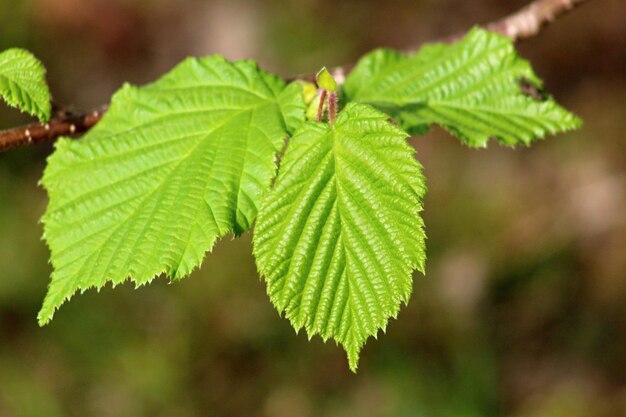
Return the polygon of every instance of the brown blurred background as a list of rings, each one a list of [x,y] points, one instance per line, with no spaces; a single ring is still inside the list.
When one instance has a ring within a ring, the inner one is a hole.
[[[226,237],[207,258],[200,271],[172,286],[164,278],[136,291],[131,285],[78,295],[43,329],[34,321],[49,279],[50,267],[38,220],[46,206],[46,194],[37,184],[51,146],[39,146],[0,154],[0,417],[113,416],[418,417],[626,417],[626,3],[622,0],[593,0],[546,29],[539,37],[518,45],[557,100],[585,119],[585,128],[513,151],[492,143],[488,150],[470,150],[437,128],[425,137],[412,139],[429,180],[425,216],[428,238],[427,277],[416,274],[413,298],[381,338],[367,342],[357,375],[351,374],[341,348],[294,331],[271,307],[255,268],[249,233],[236,240]],[[286,75],[315,72],[318,68],[351,62],[378,45],[403,48],[439,38],[497,18],[522,6],[525,0],[343,0],[233,0],[211,1],[189,0],[0,0],[0,49],[16,46],[28,48],[44,61],[55,100],[84,110],[106,102],[124,80],[140,84],[152,81],[187,56],[220,53],[230,58],[254,58],[265,68]],[[13,127],[29,119],[0,105],[0,128]]]

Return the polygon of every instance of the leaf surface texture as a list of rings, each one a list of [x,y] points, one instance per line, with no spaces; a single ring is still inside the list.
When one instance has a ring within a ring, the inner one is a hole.
[[[13,48],[0,53],[0,95],[8,104],[34,116],[44,122],[50,118],[51,108],[51,99],[49,89],[45,77],[45,70],[40,61],[27,51],[21,49]]]
[[[61,139],[49,160],[42,182],[49,195],[49,206],[43,218],[45,238],[51,250],[52,280],[39,317],[42,325],[50,320],[56,308],[78,290],[103,287],[108,280],[116,285],[129,278],[139,286],[164,273],[176,280],[186,276],[199,265],[216,240],[229,232],[240,233],[250,228],[262,199],[275,173],[275,158],[289,132],[304,119],[304,106],[300,86],[295,84],[286,87],[283,81],[262,71],[250,61],[229,62],[217,55],[202,59],[188,59],[157,82],[142,88],[126,85],[113,98],[111,107],[101,122],[80,141]]]
[[[537,100],[523,93],[519,82],[525,82],[540,88],[541,82],[532,69],[529,63],[518,56],[511,41],[506,37],[480,29],[473,29],[460,41],[451,45],[439,44],[427,45],[418,52],[409,56],[387,49],[379,49],[363,57],[346,81],[343,91],[348,100],[371,104],[393,115],[400,123],[402,127],[415,134],[421,134],[428,130],[430,123],[440,125],[458,137],[466,144],[473,147],[485,147],[490,137],[506,145],[530,144],[533,140],[578,127],[581,121],[548,97],[542,100]]]
[[[415,269],[424,270],[425,254],[425,238],[420,214],[425,187],[420,165],[414,158],[414,149],[406,143],[407,134],[388,121],[388,116],[367,105],[351,102],[339,115],[333,128],[327,123],[307,122],[292,137],[281,164],[275,185],[264,201],[255,227],[254,248],[258,268],[265,278],[270,299],[277,309],[285,314],[297,330],[304,327],[310,336],[318,333],[324,339],[333,338],[346,348],[351,369],[356,370],[360,350],[367,338],[386,326],[388,319],[397,315],[400,305],[407,302],[412,288],[412,273]]]

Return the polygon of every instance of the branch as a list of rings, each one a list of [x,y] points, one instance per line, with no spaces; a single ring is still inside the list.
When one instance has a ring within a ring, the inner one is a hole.
[[[570,11],[575,7],[583,3],[588,0],[536,0],[518,11],[498,21],[485,25],[484,28],[490,31],[496,32],[508,37],[514,41],[518,41],[530,38],[538,35],[542,28],[552,22],[558,17],[565,14]]]
[[[69,114],[63,114],[54,118],[44,125],[38,123],[7,130],[0,132],[0,152],[31,144],[52,141],[62,136],[76,136],[89,130],[102,118],[108,107],[103,106],[98,109],[85,113]],[[535,0],[518,11],[497,21],[482,26],[486,29],[504,35],[515,41],[519,41],[533,37],[539,34],[542,28],[570,10],[588,0]],[[342,83],[346,76],[355,65],[349,65],[335,68],[332,72],[338,83]],[[451,42],[460,38],[465,34],[458,34],[442,40],[446,42]],[[289,79],[296,79],[315,80],[315,75],[305,75]],[[405,52],[413,52],[418,48],[411,48]]]
[[[0,152],[31,144],[36,144],[42,142],[52,141],[62,136],[74,136],[86,132],[98,122],[107,110],[108,106],[103,106],[98,109],[86,113],[76,114],[63,114],[52,119],[47,123],[37,123],[25,126],[2,131],[0,133]]]

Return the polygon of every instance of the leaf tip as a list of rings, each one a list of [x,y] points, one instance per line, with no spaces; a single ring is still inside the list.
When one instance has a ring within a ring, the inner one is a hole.
[[[349,367],[351,371],[352,372],[356,374],[358,369],[359,355],[360,349],[355,347],[346,347],[346,350],[348,358]]]
[[[41,308],[37,315],[37,322],[40,327],[44,327],[51,322],[59,305],[56,303],[52,303],[49,299],[49,295],[47,295]]]
[[[335,92],[337,88],[337,85],[336,81],[330,72],[325,66],[316,74],[316,80],[319,87],[329,92]]]
[[[43,327],[47,325],[52,320],[53,314],[54,313],[45,312],[45,314],[43,309],[38,313],[37,318],[37,320],[39,327]]]

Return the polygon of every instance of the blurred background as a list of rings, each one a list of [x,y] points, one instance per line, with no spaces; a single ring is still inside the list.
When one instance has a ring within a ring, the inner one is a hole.
[[[238,240],[223,238],[196,274],[172,286],[164,278],[136,291],[131,285],[83,294],[64,306],[50,325],[39,329],[35,319],[49,281],[50,267],[39,221],[48,198],[37,184],[52,146],[37,146],[0,154],[0,417],[116,416],[415,417],[613,417],[626,416],[626,1],[594,0],[554,23],[538,37],[518,45],[558,101],[585,119],[585,128],[513,151],[492,143],[488,150],[470,150],[437,128],[424,137],[411,140],[426,171],[429,189],[424,212],[428,236],[428,275],[415,274],[414,295],[384,336],[366,343],[357,375],[350,373],[343,349],[295,331],[270,305],[252,258],[250,232]],[[86,110],[104,103],[124,81],[140,84],[152,81],[187,56],[220,53],[232,59],[253,57],[265,68],[284,75],[314,72],[321,67],[353,62],[364,53],[378,46],[406,48],[490,21],[521,7],[526,0],[297,0],[177,0],[0,0],[0,50],[14,46],[27,47],[44,61],[55,100]],[[29,119],[1,105],[0,130],[24,123]]]

